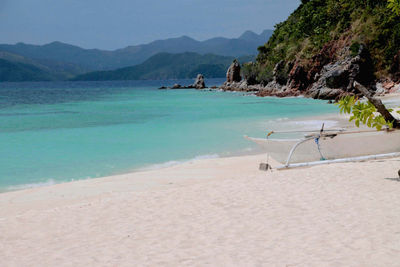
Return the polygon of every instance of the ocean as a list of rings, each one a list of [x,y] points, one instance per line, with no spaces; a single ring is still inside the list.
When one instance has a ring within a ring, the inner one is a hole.
[[[183,80],[175,81],[162,81],[81,82],[0,83],[0,191],[7,191],[75,180],[94,178],[146,169],[157,168],[197,159],[255,153],[258,148],[244,139],[243,134],[258,137],[264,137],[268,130],[309,128],[316,129],[320,128],[322,122],[301,120],[306,117],[338,112],[336,107],[323,101],[301,98],[259,98],[245,93],[202,90],[157,90],[162,85],[170,86],[175,83],[186,85],[194,81]],[[223,79],[208,79],[207,85],[220,85]]]

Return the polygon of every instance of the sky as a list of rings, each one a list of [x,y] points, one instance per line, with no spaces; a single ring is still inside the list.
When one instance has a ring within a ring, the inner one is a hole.
[[[298,6],[301,0],[0,0],[0,43],[8,43],[13,44],[19,42],[35,44],[42,44],[59,41],[76,45],[86,48],[97,48],[111,50],[158,40],[186,35],[198,40],[202,40],[219,36],[231,38],[239,36],[248,29],[260,34],[265,29],[273,29],[274,25],[285,20]]]

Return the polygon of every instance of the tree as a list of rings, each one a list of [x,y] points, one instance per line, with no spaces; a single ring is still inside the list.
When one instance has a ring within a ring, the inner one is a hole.
[[[399,16],[400,14],[400,0],[388,0],[388,8],[390,8],[395,14]]]
[[[367,102],[361,102],[357,97],[353,96],[347,96],[338,101],[337,105],[339,106],[341,113],[352,114],[349,121],[354,121],[356,126],[358,127],[362,124],[375,128],[378,130],[382,130],[382,127],[393,128],[400,128],[400,121],[394,117],[391,113],[394,109],[387,109],[384,105],[380,99],[373,97],[369,90],[357,82],[354,82],[354,87],[364,95],[368,100]],[[396,112],[400,114],[400,110]]]
[[[369,100],[367,102],[363,102],[359,101],[357,97],[351,96],[346,96],[339,100],[337,104],[340,107],[340,113],[351,114],[350,121],[354,121],[356,126],[359,127],[360,123],[377,129],[380,130],[384,127],[391,128],[396,128],[400,129],[400,121],[394,117],[391,113],[394,109],[387,109],[382,102],[382,101],[372,96],[371,92],[366,88],[359,83],[355,81],[353,86],[363,95]],[[388,7],[398,16],[400,16],[400,0],[388,0]],[[400,111],[395,111],[399,114],[400,114]],[[400,169],[399,174],[400,176]]]

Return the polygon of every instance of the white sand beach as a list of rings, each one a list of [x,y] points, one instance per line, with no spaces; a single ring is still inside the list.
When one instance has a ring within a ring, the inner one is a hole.
[[[329,165],[294,170],[266,172],[258,171],[258,164],[266,159],[264,155],[206,159],[162,169],[99,179],[87,180],[0,194],[0,266],[400,266],[400,182],[397,178],[397,172],[400,167],[400,159],[370,162]]]
[[[203,159],[163,168],[95,179],[84,180],[10,192],[0,194],[0,266],[400,266],[400,181],[397,173],[400,168],[400,158],[354,163],[346,163],[280,171],[275,170],[266,172],[258,170],[259,163],[266,162],[267,156],[263,154],[223,158]],[[302,118],[301,122],[333,121],[335,126],[350,127],[347,116],[325,115],[308,118]],[[398,104],[400,96],[394,95],[382,99],[386,102]],[[274,167],[279,164],[270,159]]]

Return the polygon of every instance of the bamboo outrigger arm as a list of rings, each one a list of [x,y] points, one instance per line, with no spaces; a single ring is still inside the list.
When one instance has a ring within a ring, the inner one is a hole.
[[[394,153],[380,154],[374,155],[355,157],[346,158],[330,160],[300,163],[296,163],[287,165],[283,165],[276,168],[278,170],[286,170],[296,168],[305,167],[309,167],[321,165],[339,163],[354,162],[358,162],[370,160],[374,160],[388,158],[400,157],[400,152],[396,152]]]

